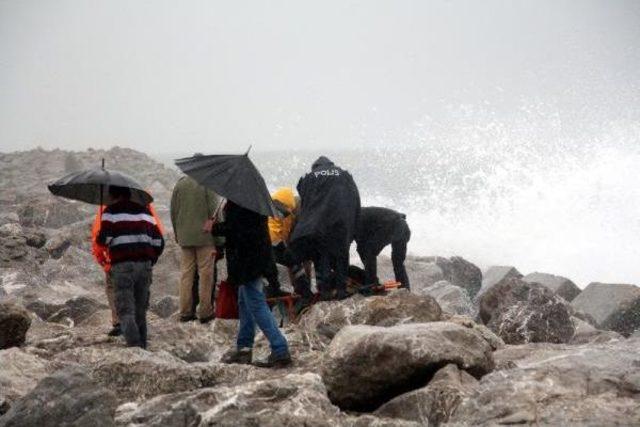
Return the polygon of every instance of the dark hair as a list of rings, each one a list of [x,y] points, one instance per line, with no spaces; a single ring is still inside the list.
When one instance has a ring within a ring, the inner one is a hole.
[[[131,192],[130,188],[126,187],[116,186],[109,186],[109,190],[108,191],[111,198],[116,199],[123,198],[128,200],[131,196]]]

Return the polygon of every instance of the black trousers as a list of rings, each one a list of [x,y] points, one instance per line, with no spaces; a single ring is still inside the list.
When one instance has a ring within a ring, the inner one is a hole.
[[[407,252],[407,244],[410,239],[411,233],[408,225],[405,220],[400,220],[395,227],[390,242],[384,242],[373,245],[368,245],[363,248],[359,246],[358,250],[360,257],[365,269],[365,285],[371,285],[375,283],[377,275],[377,257],[384,248],[391,243],[392,251],[391,258],[396,281],[401,283],[404,288],[410,289],[410,282],[404,264]]]

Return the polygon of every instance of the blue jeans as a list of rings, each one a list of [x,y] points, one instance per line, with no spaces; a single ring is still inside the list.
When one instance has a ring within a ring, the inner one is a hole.
[[[262,331],[270,343],[271,349],[274,354],[280,356],[288,353],[288,345],[286,339],[280,331],[266,301],[263,291],[263,281],[259,278],[239,286],[238,292],[239,324],[239,328],[237,340],[237,345],[238,349],[245,348],[252,348],[254,343],[256,324]]]

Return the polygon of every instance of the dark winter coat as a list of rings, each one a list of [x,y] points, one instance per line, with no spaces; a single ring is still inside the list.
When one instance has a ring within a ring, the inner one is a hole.
[[[275,268],[266,217],[244,208],[228,200],[225,210],[225,221],[214,225],[212,232],[215,236],[224,236],[226,240],[225,247],[228,275],[231,283],[238,286],[267,275]]]
[[[311,172],[302,177],[297,185],[297,189],[301,199],[300,211],[290,241],[293,245],[298,240],[309,239],[329,245],[349,245],[353,239],[360,208],[360,196],[356,185],[350,173],[337,166],[326,157],[322,156],[314,162]]]
[[[367,253],[379,254],[385,246],[391,244],[397,233],[399,227],[405,227],[405,221],[406,215],[387,208],[377,207],[363,207],[360,212],[355,238],[358,252],[361,256]]]

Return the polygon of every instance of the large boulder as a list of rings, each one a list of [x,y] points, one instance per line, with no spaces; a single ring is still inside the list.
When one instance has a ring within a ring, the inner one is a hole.
[[[503,281],[514,278],[522,278],[523,276],[515,267],[509,266],[491,266],[485,271],[482,279],[482,283],[481,288],[478,294],[478,297],[491,287],[502,282]]]
[[[47,376],[51,369],[50,363],[46,360],[33,354],[28,353],[21,349],[16,347],[0,351],[0,408],[8,409],[14,402],[25,395],[33,389],[41,379]],[[0,415],[5,412],[0,409]]]
[[[124,405],[118,409],[117,420],[118,425],[139,425],[170,426],[174,425],[191,426],[205,425],[226,426],[248,425],[257,426],[304,426],[345,425],[338,421],[342,416],[338,408],[329,401],[325,387],[318,375],[307,373],[302,375],[292,374],[279,378],[249,382],[234,386],[207,388],[199,390],[163,395],[147,401],[138,406]]]
[[[116,397],[112,392],[98,385],[82,370],[76,367],[58,371],[42,380],[32,391],[15,403],[5,415],[0,419],[0,423],[3,427],[32,426],[52,427],[63,426],[94,426],[99,427],[113,426],[116,407]]]
[[[636,329],[640,328],[640,287],[628,284],[618,284],[590,283],[572,302],[572,307],[589,315],[594,319],[598,328],[615,331],[625,336],[631,335]]]
[[[373,410],[396,396],[425,386],[439,368],[451,363],[455,364],[478,378],[492,370],[494,366],[491,347],[477,331],[448,322],[434,322],[421,324],[406,324],[390,327],[380,327],[360,325],[344,327],[335,337],[326,351],[321,370],[324,383],[326,384],[331,400],[343,409],[364,410]]]
[[[516,278],[503,280],[487,289],[479,299],[479,316],[482,322],[488,326],[508,344],[517,344],[533,342],[567,343],[573,336],[575,331],[571,318],[571,312],[566,302],[552,291],[545,287],[536,283],[528,283]]]
[[[486,425],[521,424],[544,425],[586,425],[590,426],[613,425],[640,425],[640,340],[622,340],[599,344],[592,344],[579,346],[557,345],[544,343],[510,346],[494,353],[497,365],[512,365],[510,369],[496,371],[482,378],[470,396],[463,400],[451,419],[451,425]]]
[[[573,300],[581,291],[575,283],[564,277],[546,273],[534,272],[523,277],[523,280],[529,283],[538,283],[547,287],[569,302]]]
[[[342,301],[322,302],[314,305],[305,313],[301,316],[299,324],[304,330],[314,334],[318,334],[328,340],[332,338],[345,326],[358,324],[380,326],[390,326],[402,323],[421,323],[441,320],[442,310],[433,297],[415,295],[405,290],[396,290],[387,295],[367,297],[357,295]]]
[[[53,359],[59,363],[75,363],[86,366],[92,378],[97,382],[110,390],[115,391],[118,401],[142,400],[162,394],[197,389],[217,384],[216,371],[209,370],[206,366],[187,363],[166,352],[162,351],[152,353],[138,348],[110,348],[83,347],[71,349],[60,353]]]
[[[464,315],[473,317],[475,314],[475,310],[471,300],[467,292],[461,287],[453,285],[447,281],[442,280],[426,288],[422,288],[419,292],[420,295],[425,295],[433,297],[444,311],[453,314]]]
[[[4,349],[22,345],[25,341],[27,332],[31,324],[31,318],[28,311],[18,305],[10,303],[0,303],[0,349]]]
[[[461,257],[455,256],[448,258],[436,256],[430,257],[418,257],[417,259],[421,261],[435,264],[442,272],[443,279],[455,286],[457,286],[465,290],[470,298],[474,297],[480,289],[482,284],[483,276],[480,268]]]
[[[399,396],[386,403],[375,411],[376,415],[392,418],[398,418],[415,421],[425,425],[438,425],[447,422],[464,397],[469,396],[478,382],[475,378],[453,364],[449,364],[437,372],[427,386]]]

